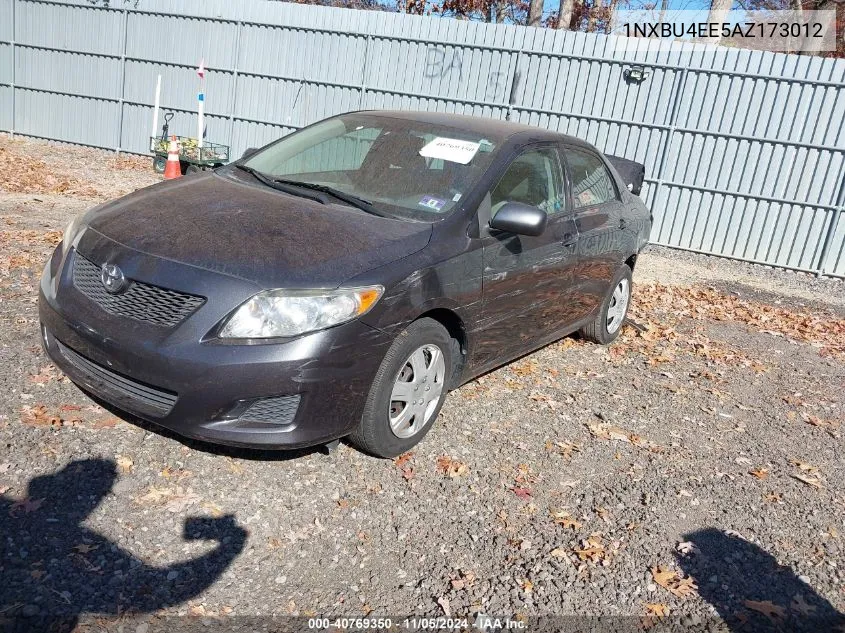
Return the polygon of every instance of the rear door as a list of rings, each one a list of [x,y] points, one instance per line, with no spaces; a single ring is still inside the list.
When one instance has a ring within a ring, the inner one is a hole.
[[[602,158],[596,153],[586,148],[563,145],[562,151],[571,191],[572,216],[578,232],[577,261],[573,268],[572,301],[581,318],[587,316],[601,303],[608,291],[616,270],[623,258],[622,231],[625,227],[624,208],[618,189]]]
[[[567,211],[565,187],[558,148],[552,143],[528,146],[511,162],[496,185],[491,189],[485,202],[490,218],[507,202],[519,202],[540,208],[548,213],[548,225],[540,236],[515,235],[486,228],[483,244],[483,322],[485,350],[479,350],[479,362],[510,356],[522,349],[530,342],[545,337],[560,327],[560,323],[568,319],[569,304],[567,299],[578,236],[572,216]]]

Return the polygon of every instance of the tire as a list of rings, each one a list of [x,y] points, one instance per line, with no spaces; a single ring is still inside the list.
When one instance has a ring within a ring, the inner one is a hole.
[[[630,304],[632,285],[632,270],[624,263],[616,273],[607,295],[604,299],[594,321],[581,329],[579,333],[585,339],[595,343],[606,345],[614,341],[618,336],[622,329]],[[625,298],[620,314],[618,308],[621,295]]]
[[[200,173],[205,170],[199,166],[192,164],[188,164],[185,170],[185,175],[189,175],[193,174]]]
[[[166,158],[162,156],[156,155],[153,159],[153,168],[155,173],[162,174],[164,173],[166,165]]]
[[[387,352],[372,383],[359,427],[348,438],[353,445],[365,452],[379,457],[392,458],[409,450],[425,436],[435,421],[445,400],[452,371],[452,340],[446,329],[438,322],[429,318],[422,318],[412,323],[399,334]],[[400,400],[396,396],[420,397],[420,401]],[[403,387],[399,383],[407,383],[408,387]],[[439,358],[434,354],[435,350],[439,352]],[[425,382],[419,379],[421,374]]]

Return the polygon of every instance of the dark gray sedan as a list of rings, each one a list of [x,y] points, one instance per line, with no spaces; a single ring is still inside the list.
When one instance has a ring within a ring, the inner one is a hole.
[[[113,406],[189,437],[230,445],[285,449],[323,443],[347,436],[361,449],[380,456],[397,456],[418,442],[432,426],[448,391],[493,368],[576,331],[595,342],[610,343],[619,333],[630,301],[632,272],[651,231],[651,215],[636,194],[642,180],[641,166],[621,161],[626,180],[608,159],[586,142],[549,131],[495,120],[434,113],[356,112],[320,121],[212,172],[158,184],[95,208],[73,221],[45,268],[39,289],[43,343],[52,360],[80,387]]]

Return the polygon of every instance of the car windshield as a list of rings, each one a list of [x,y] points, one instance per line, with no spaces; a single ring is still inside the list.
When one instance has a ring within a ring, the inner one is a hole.
[[[369,203],[376,212],[411,220],[433,221],[449,214],[467,194],[490,164],[498,139],[484,137],[456,128],[424,123],[407,119],[365,114],[349,114],[325,120],[286,137],[248,158],[243,164],[267,177],[289,183],[293,181],[326,187]]]

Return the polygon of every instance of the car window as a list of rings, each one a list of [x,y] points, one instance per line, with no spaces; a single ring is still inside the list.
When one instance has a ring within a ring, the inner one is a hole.
[[[342,135],[329,138],[305,149],[281,162],[276,166],[275,173],[282,176],[294,175],[302,173],[317,173],[333,171],[344,171],[360,169],[364,159],[382,130],[378,127],[360,127]]]
[[[604,164],[599,157],[593,154],[572,149],[566,149],[566,160],[570,170],[572,182],[574,208],[580,208],[598,205],[618,198],[617,193],[611,177]]]
[[[495,187],[491,191],[492,216],[494,216],[505,202],[518,202],[539,208],[550,214],[557,213],[564,208],[561,182],[560,167],[557,152],[554,148],[540,148],[526,151],[514,159]]]
[[[435,123],[364,113],[353,113],[328,119],[294,133],[261,150],[244,161],[244,165],[260,172],[265,176],[323,186],[369,201],[373,207],[395,217],[427,221],[446,216],[457,207],[489,167],[499,143],[498,138]]]

